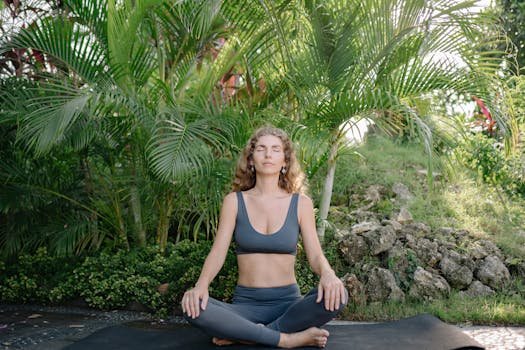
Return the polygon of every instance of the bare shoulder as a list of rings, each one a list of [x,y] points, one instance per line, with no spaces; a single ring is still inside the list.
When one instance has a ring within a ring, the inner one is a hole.
[[[299,206],[302,210],[302,208],[306,209],[313,208],[313,202],[311,198],[307,195],[303,194],[299,194],[298,203]]]
[[[299,220],[302,221],[301,218],[306,217],[313,216],[314,208],[312,199],[308,196],[304,194],[299,194],[298,203],[298,212]]]
[[[223,206],[227,206],[229,208],[236,208],[237,206],[237,198],[236,192],[230,192],[224,197],[223,202]]]

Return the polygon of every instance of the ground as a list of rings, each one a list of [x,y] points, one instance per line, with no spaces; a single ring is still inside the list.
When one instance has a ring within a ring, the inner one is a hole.
[[[127,322],[135,322],[139,327],[156,328],[165,328],[176,327],[185,321],[179,316],[172,316],[165,320],[153,317],[152,314],[117,310],[105,312],[91,309],[68,307],[48,307],[29,305],[0,305],[0,350],[23,349],[55,350],[63,348],[89,335],[99,329],[109,326]],[[458,325],[463,331],[475,339],[489,350],[525,350],[525,327],[498,327],[463,325]],[[334,321],[330,324],[351,324],[356,322],[342,321]]]

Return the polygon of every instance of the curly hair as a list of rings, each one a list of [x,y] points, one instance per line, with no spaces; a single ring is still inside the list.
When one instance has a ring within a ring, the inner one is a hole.
[[[244,148],[238,161],[235,173],[235,178],[232,185],[233,191],[244,191],[253,188],[256,182],[256,173],[250,169],[250,162],[253,158],[253,154],[256,144],[260,137],[270,135],[277,137],[281,140],[284,148],[285,161],[287,170],[285,174],[280,173],[278,183],[279,187],[290,193],[304,193],[306,187],[304,183],[305,176],[296,157],[292,142],[286,133],[281,129],[270,126],[263,126],[255,131]]]

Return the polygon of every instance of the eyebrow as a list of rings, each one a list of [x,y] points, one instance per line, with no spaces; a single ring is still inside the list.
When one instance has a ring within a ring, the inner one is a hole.
[[[277,144],[273,144],[275,145],[272,145],[269,147],[274,148],[282,148],[282,146]],[[267,148],[267,146],[263,144],[258,144],[260,145],[256,145],[255,148],[257,148],[262,147]]]

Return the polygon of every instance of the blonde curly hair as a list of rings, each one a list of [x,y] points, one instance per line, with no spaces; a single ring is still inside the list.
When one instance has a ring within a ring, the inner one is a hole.
[[[263,126],[255,131],[244,148],[238,161],[235,173],[235,178],[232,185],[233,191],[244,191],[253,188],[256,182],[256,173],[250,169],[250,162],[253,158],[253,154],[256,144],[260,137],[270,135],[277,137],[281,140],[284,150],[285,161],[287,170],[285,174],[280,173],[278,186],[289,193],[304,193],[306,187],[304,183],[305,176],[296,157],[292,142],[286,133],[281,129],[270,126]]]

